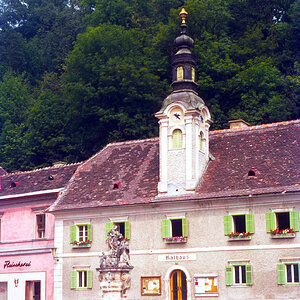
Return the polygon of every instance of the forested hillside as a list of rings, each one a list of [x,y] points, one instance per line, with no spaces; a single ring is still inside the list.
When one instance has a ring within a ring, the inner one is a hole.
[[[61,160],[72,162],[84,160],[100,149],[108,142],[157,136],[157,121],[152,114],[158,111],[164,98],[170,91],[171,75],[170,68],[173,41],[179,33],[180,19],[178,15],[182,1],[175,0],[0,0],[0,164],[5,170],[26,169],[48,165],[55,161]],[[188,34],[196,41],[193,50],[197,63],[199,93],[211,111],[214,121],[212,129],[227,128],[227,120],[241,118],[253,125],[299,118],[300,96],[300,0],[187,0],[184,7],[188,12]]]

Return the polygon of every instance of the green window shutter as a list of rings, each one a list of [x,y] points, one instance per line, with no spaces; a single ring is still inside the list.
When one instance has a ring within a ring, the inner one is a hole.
[[[296,231],[299,231],[299,216],[298,211],[291,211],[289,212],[290,220],[290,228],[293,228],[295,232]]]
[[[182,236],[184,237],[188,237],[188,223],[187,218],[182,218]]]
[[[77,271],[71,271],[71,289],[76,289],[77,287]]]
[[[254,233],[254,215],[252,214],[247,214],[245,215],[246,225],[246,232],[248,232],[252,234]]]
[[[92,241],[92,224],[87,224],[88,234],[87,233],[88,237],[88,240],[91,241]]]
[[[266,226],[267,232],[270,232],[271,230],[275,230],[275,213],[273,212],[269,212],[267,213],[266,214]]]
[[[183,137],[182,133],[180,129],[176,129],[173,131],[172,138],[172,147],[173,149],[177,149],[182,148],[183,141]]]
[[[87,273],[87,288],[91,289],[92,287],[92,281],[93,281],[92,279],[93,275],[92,277],[93,273],[92,275],[92,270],[88,270]]]
[[[246,283],[247,285],[251,285],[253,284],[252,275],[252,265],[248,265],[244,266],[246,267]]]
[[[283,264],[277,264],[277,283],[279,284],[283,284],[287,283],[285,281],[285,265]]]
[[[72,225],[71,227],[70,225],[70,243],[73,243],[76,239],[76,225]]]
[[[162,238],[172,237],[171,236],[170,228],[171,224],[171,220],[167,219],[163,219],[162,222]]]
[[[125,227],[125,236],[124,238],[129,240],[130,238],[130,223],[129,221],[125,221],[124,223]]]
[[[106,239],[109,237],[107,235],[110,230],[112,230],[114,225],[113,222],[107,222],[106,225]]]
[[[229,286],[233,285],[233,266],[231,265],[226,265],[225,268],[225,277],[226,285]]]
[[[232,216],[230,215],[225,215],[224,218],[224,234],[227,235],[231,233],[232,231]]]

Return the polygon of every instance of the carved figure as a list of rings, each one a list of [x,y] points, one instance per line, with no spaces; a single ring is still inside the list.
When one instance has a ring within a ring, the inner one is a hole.
[[[131,278],[129,274],[127,273],[122,273],[121,278],[122,285],[121,288],[122,288],[121,293],[121,297],[124,297],[127,289],[129,289],[130,285]]]
[[[129,264],[130,259],[129,250],[129,246],[127,241],[123,240],[121,243],[118,251],[119,263],[120,266],[130,266],[130,262]]]
[[[129,248],[128,242],[124,240],[123,235],[119,232],[118,228],[115,224],[113,228],[113,229],[110,230],[107,235],[108,237],[107,241],[110,249],[108,254],[107,255],[103,252],[102,251],[102,256],[100,258],[100,267],[101,269],[110,268],[115,267],[113,268],[131,267],[130,263]]]

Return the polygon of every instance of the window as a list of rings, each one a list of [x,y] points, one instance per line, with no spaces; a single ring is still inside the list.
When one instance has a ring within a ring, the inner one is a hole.
[[[248,176],[256,176],[256,172],[254,168],[251,168],[248,172]]]
[[[183,73],[183,67],[181,66],[179,67],[177,67],[177,82],[179,80],[183,80],[183,76],[184,78]]]
[[[281,232],[289,229],[293,229],[295,231],[299,231],[299,220],[298,211],[285,211],[283,212],[270,212],[266,213],[266,224],[267,232],[268,232],[272,233],[281,231]]]
[[[225,215],[224,218],[224,234],[229,236],[232,237],[245,237],[249,236],[254,233],[254,218],[253,214],[241,214],[239,215]]]
[[[3,300],[8,300],[8,283],[7,281],[1,282],[0,280],[0,299]]]
[[[41,281],[26,281],[25,288],[25,300],[35,299],[38,300],[41,298]]]
[[[36,217],[36,234],[37,238],[45,238],[45,214],[37,214]]]
[[[164,241],[185,242],[186,240],[187,235],[188,237],[188,225],[187,218],[177,218],[173,219],[163,219],[162,222],[162,237],[166,240]]]
[[[286,263],[282,264],[277,264],[277,280],[278,284],[282,284],[299,285],[300,283],[299,279],[299,275],[300,263]]]
[[[183,142],[183,138],[182,131],[179,129],[175,129],[172,134],[172,147],[173,149],[177,149],[182,148]]]
[[[87,289],[92,288],[92,271],[90,270],[77,270],[75,271],[71,271],[71,289]]]
[[[117,226],[119,231],[127,241],[128,240],[130,239],[130,222],[128,221],[121,221],[119,222],[107,222],[106,225],[106,238],[109,231],[113,229],[114,225],[116,225]]]
[[[74,225],[70,226],[70,243],[74,245],[72,246],[89,247],[92,241],[92,225],[90,224],[77,224],[79,225]]]
[[[252,285],[252,265],[248,264],[243,264],[239,265],[228,265],[225,267],[225,271],[226,285],[230,286],[233,285]]]
[[[204,151],[205,147],[204,148],[205,142],[204,136],[203,132],[200,132],[199,138],[200,146],[200,150],[203,151]]]
[[[195,68],[192,67],[192,80],[195,81]]]

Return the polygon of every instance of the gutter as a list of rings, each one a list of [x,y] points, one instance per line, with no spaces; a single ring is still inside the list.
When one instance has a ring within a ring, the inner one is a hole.
[[[0,195],[0,200],[8,199],[19,198],[32,196],[43,195],[45,194],[58,193],[65,189],[63,188],[60,188],[56,189],[40,191],[26,193],[13,195],[1,196]]]

